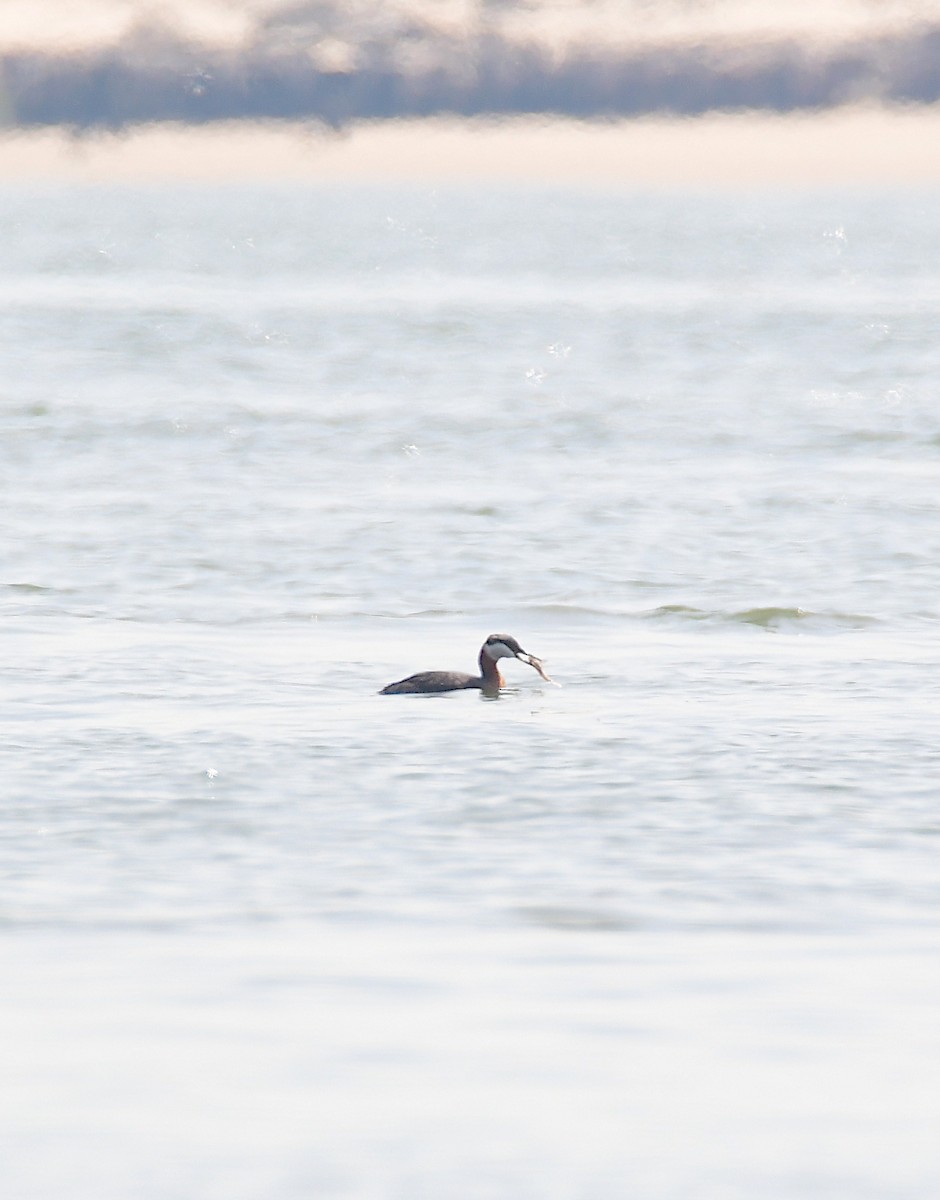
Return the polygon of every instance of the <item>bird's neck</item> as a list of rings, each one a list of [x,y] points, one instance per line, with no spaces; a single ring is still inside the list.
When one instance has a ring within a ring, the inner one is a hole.
[[[479,660],[480,671],[484,682],[484,686],[496,689],[503,687],[505,683],[498,669],[496,661],[490,657],[484,650],[481,650]]]

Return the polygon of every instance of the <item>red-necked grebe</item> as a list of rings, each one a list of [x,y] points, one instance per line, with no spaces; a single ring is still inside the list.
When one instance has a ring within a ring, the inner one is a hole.
[[[496,665],[499,658],[516,658],[533,667],[546,682],[553,682],[544,671],[540,660],[524,651],[513,637],[501,633],[488,636],[480,651],[479,658],[480,675],[473,675],[461,672],[441,671],[428,671],[418,673],[388,685],[379,694],[436,693],[470,689],[477,689],[490,694],[496,694],[506,684]]]

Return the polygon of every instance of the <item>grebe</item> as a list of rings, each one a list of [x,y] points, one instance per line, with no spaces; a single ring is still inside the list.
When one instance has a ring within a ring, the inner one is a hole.
[[[418,673],[396,682],[390,683],[379,694],[435,693],[477,688],[487,694],[495,695],[505,683],[496,665],[500,658],[516,658],[530,665],[548,682],[553,682],[544,671],[540,660],[524,651],[513,637],[501,633],[488,636],[481,649],[479,656],[480,675],[446,671],[428,671]]]

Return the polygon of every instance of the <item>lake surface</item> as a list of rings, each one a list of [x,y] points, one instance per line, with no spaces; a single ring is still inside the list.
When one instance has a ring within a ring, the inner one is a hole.
[[[19,1200],[621,1200],[921,1200],[940,1191],[940,752],[937,735],[940,614],[940,218],[936,193],[903,191],[683,194],[530,189],[259,186],[5,188],[0,251],[3,796],[0,818],[0,1151],[8,1195]],[[510,661],[502,695],[378,696],[382,685],[425,667],[470,670],[488,633],[512,633],[562,686]]]

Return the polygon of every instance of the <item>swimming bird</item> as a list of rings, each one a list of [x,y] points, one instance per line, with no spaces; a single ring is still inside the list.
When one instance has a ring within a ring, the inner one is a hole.
[[[506,684],[497,667],[497,661],[501,658],[516,658],[530,665],[548,682],[553,682],[544,671],[540,660],[524,651],[514,637],[503,634],[493,634],[486,639],[479,653],[479,675],[447,671],[432,671],[420,672],[399,681],[391,683],[381,690],[380,694],[436,693],[477,688],[486,694],[495,695]]]

